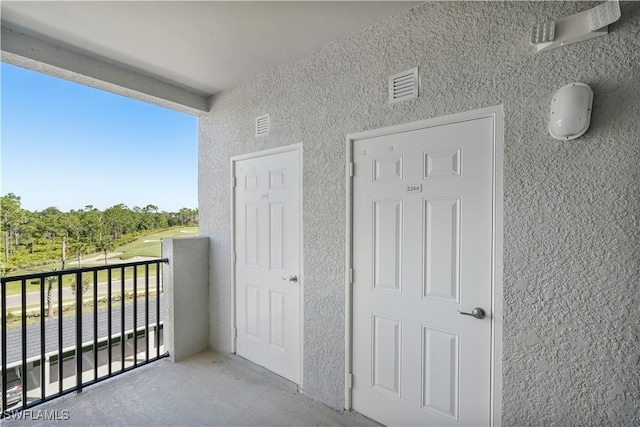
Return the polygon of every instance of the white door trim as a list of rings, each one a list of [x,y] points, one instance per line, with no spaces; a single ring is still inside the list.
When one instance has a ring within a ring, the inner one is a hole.
[[[352,410],[351,387],[351,373],[353,369],[353,321],[352,317],[353,305],[352,295],[353,241],[353,147],[355,141],[427,128],[490,117],[494,119],[493,174],[493,221],[492,268],[492,298],[493,312],[491,318],[492,325],[491,386],[490,396],[491,400],[491,426],[501,426],[501,416],[502,342],[503,255],[503,170],[504,148],[504,107],[500,105],[461,113],[347,135],[346,140],[346,211],[345,314],[345,409]]]
[[[236,338],[237,325],[236,312],[236,279],[235,264],[236,258],[235,225],[235,204],[236,204],[234,187],[236,183],[235,178],[236,163],[242,160],[253,159],[281,153],[292,152],[298,152],[299,168],[299,189],[300,193],[299,204],[299,228],[300,268],[298,285],[300,290],[300,298],[299,302],[300,306],[300,382],[298,385],[301,390],[303,386],[304,338],[304,279],[303,220],[303,147],[302,142],[290,145],[273,148],[256,152],[234,156],[230,158],[230,178],[231,212],[230,220],[231,232],[230,264],[231,280],[231,346],[233,354],[237,353]]]

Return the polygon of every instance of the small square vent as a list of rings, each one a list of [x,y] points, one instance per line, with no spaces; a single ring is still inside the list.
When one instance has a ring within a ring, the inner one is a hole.
[[[259,137],[268,135],[270,130],[270,123],[269,114],[267,114],[262,116],[256,117],[255,122],[255,137]]]
[[[393,103],[412,99],[418,97],[418,67],[416,67],[393,75],[389,77],[389,103]]]

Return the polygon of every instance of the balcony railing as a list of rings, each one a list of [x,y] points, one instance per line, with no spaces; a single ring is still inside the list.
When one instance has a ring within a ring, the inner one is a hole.
[[[168,259],[126,263],[0,278],[1,345],[2,393],[1,399],[2,417],[10,413],[34,406],[69,393],[82,391],[83,387],[93,384],[168,356],[163,350],[161,310],[162,297],[161,280],[161,264],[168,263]],[[29,292],[29,286],[39,287],[36,292]]]

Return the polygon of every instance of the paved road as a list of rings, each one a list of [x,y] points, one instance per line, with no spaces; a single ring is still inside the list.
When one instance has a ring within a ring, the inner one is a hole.
[[[22,356],[21,326],[7,330],[7,363],[21,360]],[[45,321],[45,353],[58,350],[58,318],[53,318]],[[27,326],[27,358],[40,355],[40,323]],[[74,315],[70,316],[63,316],[63,348],[75,345],[76,324]],[[94,317],[93,312],[83,313],[82,328],[84,342],[92,341],[94,337],[94,331],[93,327]],[[107,309],[98,310],[98,339],[108,336],[107,326],[108,322]],[[121,332],[121,306],[112,307],[112,335]],[[133,303],[125,304],[125,331],[133,329]],[[145,303],[143,299],[137,301],[137,327],[145,326]],[[156,323],[156,298],[149,298],[149,324]],[[160,318],[162,322],[163,298],[161,298]],[[0,362],[3,355],[0,354]]]
[[[7,308],[21,308],[21,294],[7,296]],[[27,292],[27,306],[41,303],[40,302],[40,291],[36,292]],[[65,287],[62,292],[63,296],[63,301],[74,297],[71,287]],[[98,295],[106,294],[108,290],[108,282],[98,283]],[[121,284],[120,280],[112,280],[112,293],[119,293],[121,289]],[[156,276],[149,276],[149,284],[150,290],[156,290]],[[138,278],[137,284],[137,288],[139,291],[144,289],[145,283],[144,278]],[[125,290],[129,290],[133,289],[133,279],[127,279],[125,282]],[[52,296],[54,304],[57,301],[58,295],[57,287],[53,289]],[[92,295],[93,289],[91,287],[84,295],[85,298]],[[46,303],[46,288],[45,290],[45,305]]]

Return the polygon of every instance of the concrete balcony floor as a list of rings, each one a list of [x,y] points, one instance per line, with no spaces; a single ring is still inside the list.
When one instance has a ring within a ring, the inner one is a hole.
[[[117,426],[345,426],[380,426],[371,420],[358,414],[336,411],[298,392],[294,384],[240,357],[206,351],[177,363],[165,359],[84,389],[81,394],[72,394],[33,408],[29,416],[22,419],[6,419],[1,422],[3,426],[32,426],[58,424],[66,426],[88,426],[92,425]],[[56,414],[61,418],[62,411],[68,411],[68,419],[55,421],[36,420],[40,410],[47,415]]]

